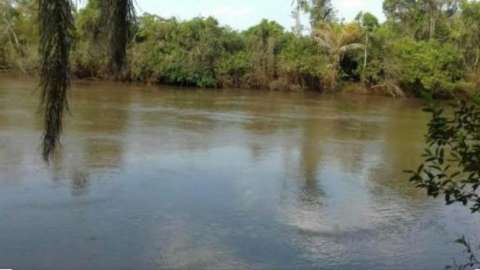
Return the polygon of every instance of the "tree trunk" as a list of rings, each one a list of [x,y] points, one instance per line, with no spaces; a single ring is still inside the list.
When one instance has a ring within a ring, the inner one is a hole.
[[[364,62],[363,69],[365,70],[367,66],[368,57],[368,53],[369,37],[368,32],[366,32],[366,36],[364,52]]]
[[[431,14],[430,21],[429,38],[429,40],[433,40],[435,33],[436,21],[433,14]]]
[[[474,64],[474,70],[477,71],[479,70],[479,66],[477,65],[479,65],[480,57],[480,48],[477,48],[476,50],[476,54]]]

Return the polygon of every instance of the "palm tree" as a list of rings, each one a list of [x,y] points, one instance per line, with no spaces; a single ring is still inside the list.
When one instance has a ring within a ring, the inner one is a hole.
[[[358,43],[361,37],[361,30],[358,24],[351,23],[353,24],[342,25],[330,23],[322,23],[317,26],[313,33],[313,37],[321,47],[327,51],[328,55],[330,55],[329,74],[328,73],[330,87],[332,90],[336,89],[336,84],[339,72],[340,72],[340,65],[346,53],[350,51],[364,48],[364,44]]]
[[[38,0],[40,41],[39,50],[41,59],[40,72],[41,106],[44,116],[44,130],[42,148],[43,159],[48,162],[53,155],[62,133],[63,117],[64,112],[68,109],[67,92],[70,87],[70,66],[69,59],[74,29],[73,4],[71,0]],[[112,74],[118,78],[125,66],[126,50],[130,35],[131,25],[136,17],[132,0],[103,0],[102,5],[102,11],[106,20],[106,24],[109,35],[110,49],[110,65]]]

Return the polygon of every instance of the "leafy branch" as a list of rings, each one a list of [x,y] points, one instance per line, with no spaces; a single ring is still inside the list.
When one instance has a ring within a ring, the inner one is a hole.
[[[453,115],[449,116],[444,109],[433,106],[426,107],[425,111],[432,114],[432,118],[428,126],[428,132],[426,137],[428,145],[423,155],[424,159],[416,171],[408,171],[411,175],[410,181],[416,184],[416,186],[426,190],[429,196],[436,197],[443,195],[447,204],[460,203],[465,206],[469,206],[472,213],[480,212],[480,198],[478,190],[480,186],[480,110],[479,106],[473,103],[469,104],[464,101],[460,101],[458,105],[454,107]]]

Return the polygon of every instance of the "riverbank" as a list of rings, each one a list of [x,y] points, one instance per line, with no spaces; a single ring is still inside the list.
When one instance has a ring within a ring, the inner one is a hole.
[[[263,88],[231,87],[206,88],[190,86],[185,86],[162,84],[151,82],[146,82],[131,80],[116,81],[107,78],[89,77],[81,77],[75,76],[71,79],[73,83],[78,82],[114,82],[129,85],[161,87],[163,86],[167,87],[171,87],[179,89],[226,89],[234,91],[236,90],[269,91],[291,92],[320,93],[329,95],[333,95],[337,94],[346,95],[377,96],[381,96],[397,98],[415,98],[415,96],[406,94],[402,91],[392,92],[383,85],[371,87],[367,87],[362,83],[357,82],[343,83],[339,86],[337,91],[330,91],[326,90],[322,91],[289,86],[282,86],[276,83],[275,87]],[[29,80],[33,80],[37,79],[37,74],[35,70],[29,74],[12,70],[4,69],[0,71],[0,76],[17,78],[21,80],[27,79]]]

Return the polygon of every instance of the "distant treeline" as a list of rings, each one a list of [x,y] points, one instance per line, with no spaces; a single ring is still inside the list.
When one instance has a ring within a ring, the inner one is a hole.
[[[292,14],[298,24],[289,32],[276,22],[265,20],[245,31],[240,32],[221,25],[213,18],[196,18],[186,21],[180,21],[174,18],[167,19],[148,14],[138,16],[128,52],[128,67],[123,77],[127,80],[200,87],[222,87],[267,88],[275,90],[296,90],[309,89],[323,91],[335,91],[350,83],[357,83],[372,91],[398,96],[404,95],[446,97],[459,93],[474,94],[480,85],[480,1],[442,0],[384,0],[384,11],[388,20],[381,24],[371,13],[360,13],[353,22],[344,22],[337,19],[330,2],[325,0],[298,0],[292,7]],[[28,72],[38,67],[38,36],[35,0],[5,0],[0,3],[0,68],[22,70]],[[106,37],[100,12],[100,0],[90,0],[87,5],[75,13],[76,28],[72,61],[72,69],[75,76],[81,78],[107,78]],[[302,26],[300,18],[307,13],[311,19],[307,26]]]

